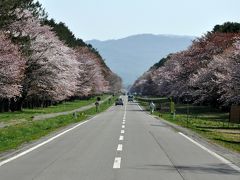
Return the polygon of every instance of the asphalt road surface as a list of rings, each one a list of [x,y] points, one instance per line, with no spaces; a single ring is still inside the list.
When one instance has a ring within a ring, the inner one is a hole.
[[[12,158],[0,163],[0,180],[186,180],[240,180],[240,172],[229,164],[206,149],[202,148],[196,143],[187,137],[181,134],[159,120],[151,117],[140,109],[136,103],[125,103],[125,106],[115,106],[107,111],[88,121],[80,124],[48,140]]]

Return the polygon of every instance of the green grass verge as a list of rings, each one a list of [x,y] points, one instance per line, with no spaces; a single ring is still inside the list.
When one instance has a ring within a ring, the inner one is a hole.
[[[27,121],[21,124],[13,126],[11,126],[0,129],[0,152],[3,152],[11,149],[15,149],[22,145],[22,144],[30,142],[34,140],[36,140],[50,133],[70,124],[75,123],[86,120],[88,117],[99,113],[104,111],[109,108],[112,104],[110,104],[106,101],[100,105],[99,112],[96,112],[95,108],[92,108],[88,110],[78,113],[77,114],[77,118],[75,118],[71,115],[57,116],[59,117],[51,118],[46,120],[38,121]]]
[[[218,144],[235,151],[240,153],[240,125],[231,123],[228,122],[228,113],[222,112],[216,109],[204,106],[195,106],[189,105],[189,114],[187,117],[187,105],[181,105],[176,105],[176,113],[175,117],[168,112],[154,112],[154,116],[155,115],[175,124],[179,125],[183,127],[188,128],[208,139]],[[146,110],[149,110],[146,102],[140,102],[141,105],[145,107]]]
[[[93,97],[87,100],[83,100],[67,101],[60,104],[54,106],[50,106],[46,108],[40,108],[28,109],[24,109],[21,111],[16,112],[12,112],[0,113],[0,122],[9,122],[9,121],[13,122],[13,124],[22,122],[31,120],[32,117],[36,115],[42,114],[55,113],[60,112],[69,111],[85,106],[89,105],[95,102],[96,101],[96,97]],[[102,94],[101,99],[104,99],[110,95],[103,95]]]

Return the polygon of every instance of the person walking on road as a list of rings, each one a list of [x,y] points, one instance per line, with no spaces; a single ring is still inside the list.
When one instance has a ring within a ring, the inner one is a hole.
[[[153,101],[151,101],[150,106],[150,113],[152,114],[154,112],[155,108],[155,103],[154,105]]]

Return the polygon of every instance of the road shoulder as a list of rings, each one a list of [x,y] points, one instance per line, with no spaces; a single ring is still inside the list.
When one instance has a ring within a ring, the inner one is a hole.
[[[163,119],[160,117],[154,115],[150,115],[148,112],[144,112],[146,113],[150,116],[156,119],[161,121],[165,124],[169,126],[173,129],[178,132],[180,132],[186,135],[207,148],[221,156],[233,163],[235,165],[239,167],[240,167],[240,154],[236,152],[230,150],[214,143],[211,141],[203,137],[195,132],[191,131],[191,130],[180,126]]]

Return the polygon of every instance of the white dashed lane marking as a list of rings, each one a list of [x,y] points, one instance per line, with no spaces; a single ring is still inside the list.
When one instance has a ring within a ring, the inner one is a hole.
[[[119,139],[120,141],[124,140],[124,136],[120,135]]]
[[[121,157],[116,157],[114,161],[113,168],[114,169],[119,169],[121,165]]]
[[[121,145],[120,143],[117,148],[117,151],[122,151],[123,147],[122,143]]]
[[[113,169],[119,169],[121,165],[121,157],[115,157],[114,163],[113,165]],[[122,125],[122,129],[120,133],[120,134],[124,134],[125,132],[125,130],[122,130],[125,128],[126,118],[126,111],[127,107],[125,104],[125,109],[123,119]],[[118,144],[117,151],[121,151],[123,150],[123,146],[122,144]],[[120,135],[119,140],[119,141],[123,141],[124,140],[124,136],[122,135]]]

